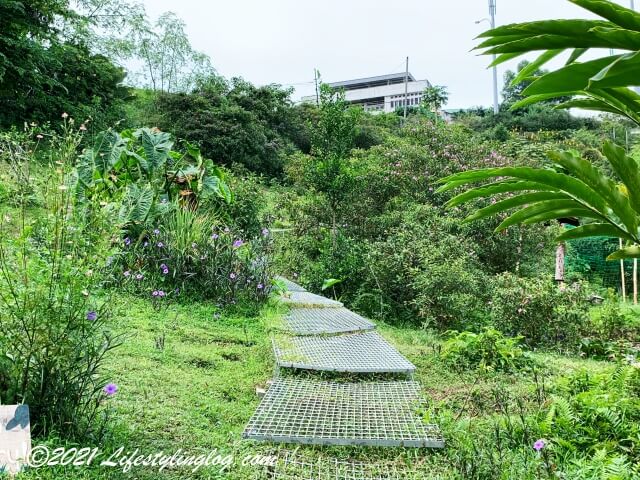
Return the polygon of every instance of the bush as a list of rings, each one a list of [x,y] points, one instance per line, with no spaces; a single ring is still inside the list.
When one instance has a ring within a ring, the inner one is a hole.
[[[19,158],[8,156],[13,165],[19,210],[8,219],[3,217],[0,238],[0,404],[24,403],[30,405],[33,434],[52,434],[79,439],[91,433],[99,433],[105,379],[102,375],[102,364],[106,355],[119,341],[106,331],[105,324],[109,317],[108,300],[97,295],[101,269],[109,252],[108,241],[111,233],[105,218],[94,217],[92,224],[84,224],[72,207],[72,168],[80,137],[65,124],[66,136],[62,138],[54,137],[50,154],[55,162],[42,192],[36,190],[43,210],[38,210],[41,219],[34,220],[33,210],[27,208],[34,191],[32,186],[20,180],[29,172],[31,157]]]
[[[241,236],[238,232],[214,223],[206,217],[188,208],[176,207],[158,227],[145,231],[137,238],[126,237],[122,242],[122,251],[114,265],[114,272],[116,283],[133,292],[162,301],[168,296],[183,296],[214,300],[225,305],[240,304],[251,307],[263,302],[268,296],[272,274],[270,260],[271,237],[267,229],[251,240]]]
[[[520,278],[512,274],[506,273],[495,277],[493,296],[491,304],[491,316],[495,327],[509,335],[523,337],[525,343],[530,346],[563,346],[569,348],[575,348],[579,342],[581,329],[588,320],[588,303],[584,285],[578,282],[564,288],[555,284],[548,278]]]
[[[620,466],[640,464],[640,369],[628,366],[618,368],[612,373],[594,374],[585,370],[564,378],[556,385],[555,394],[540,424],[541,432],[550,442],[554,456],[573,462],[573,469],[587,471],[616,457],[623,460]],[[568,478],[595,478],[587,475],[573,476],[567,471]],[[594,456],[586,460],[575,457],[583,457],[587,453]],[[631,474],[614,478],[633,478]]]
[[[449,337],[443,344],[441,354],[443,359],[456,368],[465,369],[476,369],[486,371],[516,372],[533,366],[534,360],[520,347],[521,337],[510,338],[505,336],[500,332],[492,328],[486,328],[480,333],[451,331]]]

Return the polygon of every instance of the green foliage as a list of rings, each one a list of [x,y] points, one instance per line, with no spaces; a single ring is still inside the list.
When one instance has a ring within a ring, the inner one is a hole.
[[[633,478],[631,465],[637,465],[640,460],[640,407],[639,394],[640,378],[639,369],[627,366],[618,368],[612,373],[596,374],[583,370],[565,378],[557,385],[555,393],[540,425],[543,435],[551,441],[554,456],[568,463],[587,452],[593,456],[587,460],[578,460],[573,468],[582,470],[584,476],[570,478],[594,478],[586,476],[584,472],[601,468],[625,467],[626,473],[622,476],[609,478]]]
[[[199,146],[205,156],[212,158],[224,165],[240,164],[253,172],[271,177],[281,176],[283,166],[283,155],[291,151],[295,141],[304,142],[301,122],[289,99],[291,91],[274,86],[257,87],[239,78],[233,79],[230,84],[218,77],[210,77],[191,93],[164,94],[159,97],[157,103],[157,126],[172,132],[179,138],[185,139]]]
[[[534,363],[533,359],[520,347],[522,337],[506,337],[500,332],[492,328],[486,328],[480,333],[451,331],[448,339],[443,343],[441,354],[443,359],[455,368],[466,369],[477,369],[484,372],[500,371],[505,372],[515,372],[532,367]]]
[[[224,172],[203,156],[197,148],[187,144],[184,153],[173,151],[173,141],[168,133],[144,128],[134,131],[128,130],[119,134],[111,130],[101,133],[97,138],[92,148],[85,150],[77,166],[76,196],[80,203],[107,204],[107,208],[118,210],[118,224],[134,233],[140,228],[153,223],[170,209],[172,204],[177,204],[195,207],[201,202],[213,197],[223,198],[227,202],[231,202],[232,194],[225,180]]]
[[[2,152],[6,159],[13,164],[10,177],[16,184],[16,204],[18,208],[13,215],[3,215],[0,236],[0,402],[4,404],[24,403],[30,405],[32,430],[36,435],[51,434],[78,439],[101,434],[103,416],[102,401],[102,388],[107,381],[102,368],[105,357],[118,343],[118,338],[107,332],[106,323],[110,315],[108,299],[100,294],[101,270],[110,249],[108,243],[112,231],[107,218],[95,215],[89,224],[82,219],[72,205],[72,166],[81,136],[64,125],[65,137],[53,137],[50,153],[56,164],[40,189],[22,181],[28,178],[34,154],[28,152],[24,158],[15,151]],[[34,194],[38,196],[40,208],[33,210],[29,205]]]
[[[221,305],[240,305],[251,309],[266,300],[270,290],[270,279],[273,275],[270,262],[271,246],[271,236],[267,230],[250,239],[241,236],[240,232],[216,224],[210,216],[204,216],[189,208],[177,208],[160,220],[158,225],[151,230],[142,232],[138,238],[125,237],[122,250],[113,263],[114,282],[127,290],[165,303],[173,297],[181,297],[214,300]]]
[[[588,304],[584,285],[576,283],[566,287],[560,287],[552,282],[550,278],[520,278],[508,273],[495,277],[491,304],[491,317],[495,327],[509,335],[521,335],[528,346],[550,346],[574,350],[579,341],[581,331],[587,322]]]

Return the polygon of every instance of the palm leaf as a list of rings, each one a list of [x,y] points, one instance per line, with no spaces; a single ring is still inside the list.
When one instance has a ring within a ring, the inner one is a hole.
[[[640,258],[640,246],[636,245],[628,247],[619,250],[611,254],[607,258],[607,260],[621,260],[633,258]]]
[[[520,206],[537,203],[549,200],[566,200],[567,196],[563,193],[551,192],[535,192],[537,193],[532,193],[520,195],[506,199],[481,209],[464,219],[465,223],[485,218]]]
[[[593,237],[621,237],[633,241],[633,238],[629,236],[626,232],[610,224],[604,223],[591,223],[567,230],[567,231],[557,237],[557,241],[562,241]]]

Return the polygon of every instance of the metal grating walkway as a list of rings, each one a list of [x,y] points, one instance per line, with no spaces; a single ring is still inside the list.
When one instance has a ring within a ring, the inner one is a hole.
[[[344,333],[371,330],[375,329],[375,325],[368,320],[345,308],[328,308],[324,309],[314,308],[293,308],[284,320],[284,329],[291,333],[299,335],[318,335]]]
[[[274,338],[273,347],[278,367],[325,371],[363,373],[411,373],[415,372],[415,366],[404,357],[376,332],[364,332],[344,335],[332,336],[313,336],[297,337],[281,336]]]
[[[413,471],[391,464],[383,464],[375,462],[368,463],[353,461],[343,461],[332,458],[321,457],[311,458],[306,458],[301,455],[290,453],[279,459],[272,472],[268,473],[268,478],[274,480],[334,480],[338,479],[345,480],[427,480],[426,473]]]
[[[342,302],[335,301],[319,295],[304,291],[294,291],[288,293],[280,299],[286,304],[292,307],[311,308],[342,308],[343,306]]]
[[[275,277],[276,280],[283,283],[289,292],[306,292],[306,289],[305,289],[301,286],[284,277],[277,276],[279,277]]]
[[[271,385],[243,433],[244,438],[266,441],[326,445],[350,445],[428,447],[443,448],[444,441],[437,426],[425,424],[419,413],[421,406],[418,383],[410,381],[341,383],[295,378],[280,377]]]

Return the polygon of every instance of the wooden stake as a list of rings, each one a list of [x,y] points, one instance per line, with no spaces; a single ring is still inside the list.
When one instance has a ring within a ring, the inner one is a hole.
[[[636,258],[633,262],[633,299],[634,305],[638,305],[638,259]]]

